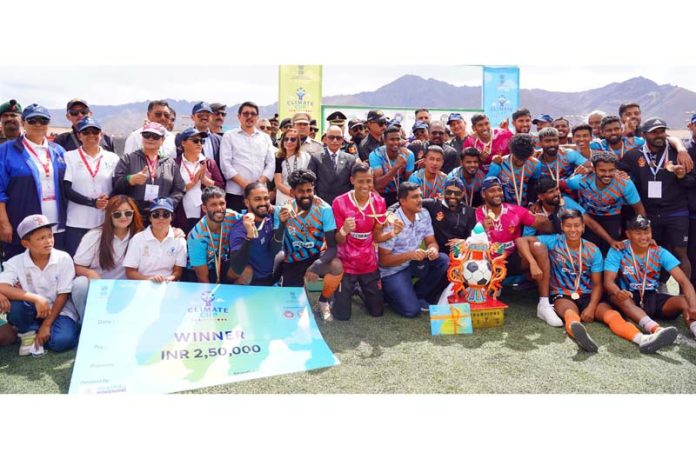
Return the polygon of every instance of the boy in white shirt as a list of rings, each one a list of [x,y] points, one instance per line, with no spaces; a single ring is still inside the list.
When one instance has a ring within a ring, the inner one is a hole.
[[[10,299],[10,307],[0,305],[1,312],[7,312],[7,321],[16,328],[21,341],[18,355],[43,355],[45,346],[56,353],[76,348],[78,340],[77,311],[69,298],[75,273],[72,259],[67,253],[53,248],[54,240],[51,228],[56,223],[51,223],[45,215],[36,214],[25,217],[17,228],[17,232],[26,251],[13,257],[4,264],[4,270],[0,275],[0,293]]]

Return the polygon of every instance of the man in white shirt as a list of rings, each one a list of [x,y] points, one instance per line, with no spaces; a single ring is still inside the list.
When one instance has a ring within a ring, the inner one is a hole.
[[[260,131],[255,127],[259,112],[258,105],[252,102],[243,102],[238,109],[238,119],[241,127],[225,132],[220,147],[220,164],[222,173],[226,181],[226,197],[227,207],[239,212],[245,209],[243,191],[248,184],[256,181],[265,184],[272,180],[275,170],[275,149],[269,136]]]
[[[168,126],[171,115],[166,101],[162,100],[155,100],[150,102],[148,106],[147,117],[148,121],[158,123],[164,126]],[[126,139],[123,155],[142,149],[142,127],[132,132]],[[176,156],[175,136],[169,131],[165,131],[165,137],[164,142],[160,150],[160,156]]]

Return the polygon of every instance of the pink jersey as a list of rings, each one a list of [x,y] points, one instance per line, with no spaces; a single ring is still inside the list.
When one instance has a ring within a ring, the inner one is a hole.
[[[493,226],[486,232],[490,242],[498,242],[503,244],[508,257],[516,250],[514,240],[522,235],[523,225],[531,226],[535,221],[535,215],[527,209],[519,206],[506,203],[503,203],[500,217],[495,221]],[[477,208],[475,213],[477,222],[483,223],[484,217],[483,206]]]
[[[364,209],[360,209],[352,199],[352,191],[336,197],[332,204],[337,230],[341,228],[346,218],[354,217],[356,221],[356,227],[346,238],[345,242],[337,246],[338,257],[342,261],[345,273],[360,275],[373,272],[378,269],[377,258],[372,233],[375,226],[375,219],[384,222],[386,209],[386,202],[380,195],[374,192],[370,193],[371,206],[368,202]]]
[[[488,144],[473,136],[468,136],[462,148],[474,147],[483,153],[484,149],[486,152],[490,152],[489,156],[482,162],[483,168],[486,171],[494,156],[503,156],[509,154],[508,144],[513,135],[512,132],[506,129],[493,128],[492,143]]]

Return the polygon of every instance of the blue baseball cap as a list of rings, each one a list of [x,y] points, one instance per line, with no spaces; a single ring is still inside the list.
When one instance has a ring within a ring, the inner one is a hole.
[[[553,119],[554,118],[549,115],[545,114],[542,114],[532,120],[532,124],[537,124],[540,122],[544,122],[553,123]]]
[[[201,101],[193,106],[191,115],[192,114],[193,115],[200,112],[208,112],[212,114],[214,112],[213,111],[211,107],[208,103]]]
[[[448,125],[453,121],[460,121],[463,119],[461,114],[457,113],[450,113],[448,117],[447,122],[446,124]]]
[[[186,129],[179,134],[179,140],[184,141],[190,138],[190,137],[198,135],[202,138],[206,138],[210,135],[208,133],[204,131],[200,131],[193,127],[191,127]]]
[[[90,127],[96,128],[100,130],[101,132],[102,128],[99,122],[94,118],[90,117],[86,117],[79,121],[76,127],[77,131],[77,132],[81,132],[86,129]]]
[[[485,178],[481,186],[481,191],[485,191],[488,189],[496,186],[502,188],[502,184],[499,178],[497,177],[488,177],[486,178]]]
[[[420,121],[416,121],[413,126],[411,131],[415,133],[416,130],[421,129],[427,130],[429,126],[428,125],[427,123]]]
[[[42,117],[50,120],[51,118],[50,112],[44,107],[37,104],[31,104],[24,109],[22,113],[22,119],[27,120],[33,118]]]
[[[693,125],[694,124],[696,123],[696,114],[693,114],[691,117],[690,121]]]
[[[654,117],[646,120],[643,124],[641,128],[642,132],[652,132],[653,130],[662,128],[667,129],[668,127],[666,122],[660,118]]]
[[[173,213],[174,209],[173,205],[170,199],[165,197],[160,197],[153,200],[148,211],[152,212],[160,209],[169,211]]]

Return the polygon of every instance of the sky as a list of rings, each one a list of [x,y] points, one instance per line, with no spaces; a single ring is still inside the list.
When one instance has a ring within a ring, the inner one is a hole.
[[[45,66],[3,65],[0,69],[3,75],[0,100],[16,99],[25,104],[36,102],[51,108],[61,107],[70,99],[80,97],[95,105],[114,105],[163,98],[216,101],[232,104],[251,99],[264,106],[277,101],[278,81],[278,65],[249,64],[224,66],[210,65],[81,65]],[[635,66],[585,65],[569,66],[520,65],[521,87],[525,89],[539,88],[554,91],[582,91],[641,76],[654,80],[659,84],[674,84],[696,92],[696,66],[681,65],[665,66]],[[323,91],[325,96],[372,91],[406,74],[413,74],[426,78],[432,78],[456,85],[481,86],[481,67],[477,65],[387,65],[370,64],[358,65],[328,65],[323,67]]]

